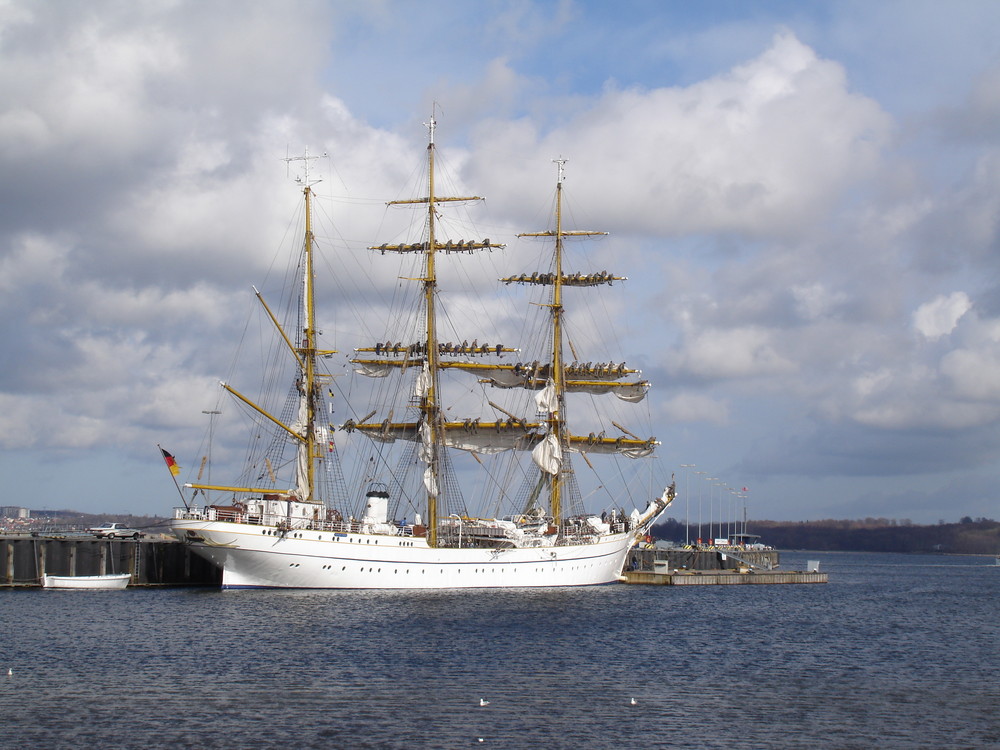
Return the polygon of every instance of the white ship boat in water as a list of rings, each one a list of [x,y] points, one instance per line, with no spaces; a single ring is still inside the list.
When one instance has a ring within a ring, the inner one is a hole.
[[[437,223],[444,206],[480,199],[438,196],[435,191],[434,119],[429,124],[426,197],[389,203],[418,207],[422,234],[417,242],[379,245],[369,250],[415,264],[400,279],[413,290],[414,313],[398,321],[388,340],[357,348],[351,361],[356,372],[377,379],[368,382],[371,398],[361,407],[337,407],[353,415],[338,427],[351,449],[366,450],[364,483],[352,505],[334,442],[332,377],[322,369],[336,352],[319,348],[314,280],[313,192],[307,170],[303,185],[305,229],[297,271],[299,300],[285,325],[257,295],[280,337],[283,358],[292,363],[294,384],[280,413],[273,413],[227,384],[221,385],[242,409],[278,433],[272,440],[261,439],[263,427],[252,428],[246,474],[231,485],[190,482],[195,497],[176,510],[170,525],[174,535],[223,570],[223,587],[422,589],[579,586],[617,582],[628,554],[673,499],[675,486],[641,489],[643,511],[613,507],[610,514],[586,513],[571,458],[613,454],[638,459],[652,455],[657,440],[640,438],[613,422],[622,435],[573,435],[566,420],[568,393],[615,394],[626,402],[641,401],[649,385],[623,364],[567,363],[563,294],[568,287],[596,287],[625,279],[608,273],[570,273],[562,268],[564,239],[605,233],[562,229],[563,161],[558,161],[554,229],[521,236],[543,238],[552,250],[547,270],[503,278],[503,282],[543,288],[544,331],[537,361],[521,362],[521,350],[503,345],[444,341],[437,264],[449,256],[504,247],[486,240],[443,240]],[[464,377],[494,417],[453,418],[446,401],[445,375]],[[477,511],[468,510],[460,479],[471,470],[455,470],[454,462],[470,455],[497,499],[477,488]],[[499,405],[487,394],[520,395],[525,408]],[[485,464],[501,456],[511,461],[503,473]],[[380,396],[396,396],[396,405],[379,403]],[[164,450],[164,457],[176,477],[174,458]],[[478,510],[495,501],[493,513]]]
[[[42,576],[42,588],[48,588],[100,590],[121,590],[126,588],[131,579],[131,574],[119,574],[96,575],[86,576],[69,576],[47,575]]]

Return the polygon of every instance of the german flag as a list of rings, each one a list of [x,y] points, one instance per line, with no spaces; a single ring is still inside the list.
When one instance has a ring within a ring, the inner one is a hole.
[[[168,468],[172,475],[176,476],[180,473],[180,468],[175,459],[174,456],[164,449],[160,448],[161,452]]]

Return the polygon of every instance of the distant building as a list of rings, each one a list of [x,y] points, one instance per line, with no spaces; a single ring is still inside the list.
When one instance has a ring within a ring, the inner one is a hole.
[[[30,518],[30,510],[26,508],[14,506],[0,506],[0,517],[11,519],[26,519]]]

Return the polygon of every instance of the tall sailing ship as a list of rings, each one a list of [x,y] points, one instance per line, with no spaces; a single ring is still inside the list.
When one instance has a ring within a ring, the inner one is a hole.
[[[585,511],[571,457],[613,453],[636,459],[650,456],[658,442],[637,436],[615,423],[622,436],[572,434],[567,421],[567,393],[614,394],[626,402],[641,401],[650,385],[624,364],[567,362],[563,295],[567,287],[596,287],[625,279],[608,273],[569,273],[563,269],[564,239],[605,233],[563,229],[563,160],[558,160],[554,229],[520,236],[542,238],[553,247],[548,270],[501,278],[504,283],[546,288],[543,355],[527,364],[517,360],[522,350],[502,345],[443,341],[437,264],[441,255],[466,254],[504,247],[489,240],[442,240],[438,227],[441,209],[451,203],[478,201],[479,197],[442,197],[435,190],[435,121],[428,123],[426,197],[389,203],[426,209],[419,241],[370,247],[376,253],[409,257],[414,263],[415,313],[398,323],[397,335],[357,349],[350,361],[356,372],[376,379],[370,391],[404,396],[403,405],[383,407],[371,401],[339,426],[349,444],[364,443],[371,452],[364,484],[353,504],[338,459],[332,416],[333,378],[322,367],[337,352],[320,348],[316,317],[313,203],[315,196],[307,174],[303,184],[305,231],[297,268],[298,299],[287,323],[279,320],[258,291],[257,297],[279,336],[281,356],[290,362],[295,374],[282,411],[276,414],[227,383],[221,385],[256,422],[244,476],[229,486],[193,481],[169,525],[175,536],[222,569],[223,588],[272,587],[398,589],[580,586],[618,581],[630,549],[641,540],[674,497],[674,484],[655,492],[642,511],[617,508],[599,515]],[[454,452],[469,453],[513,513],[470,513],[462,494],[463,471],[455,471]],[[473,383],[495,417],[451,418],[442,376],[457,373]],[[527,393],[522,414],[493,402],[489,389]],[[500,474],[485,468],[485,460],[501,454],[513,456],[517,468]],[[397,464],[391,465],[387,450],[402,447]],[[263,424],[274,428],[274,438],[262,441]],[[404,409],[408,418],[397,422],[395,408]],[[163,453],[175,476],[173,456]]]

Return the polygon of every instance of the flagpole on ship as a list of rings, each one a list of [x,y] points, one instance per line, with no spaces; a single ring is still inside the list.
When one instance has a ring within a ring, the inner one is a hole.
[[[176,477],[179,472],[180,468],[176,463],[173,456],[166,451],[157,443],[157,448],[161,451],[161,455],[166,463],[170,474],[184,505],[186,510],[190,510],[190,506],[184,495]]]

